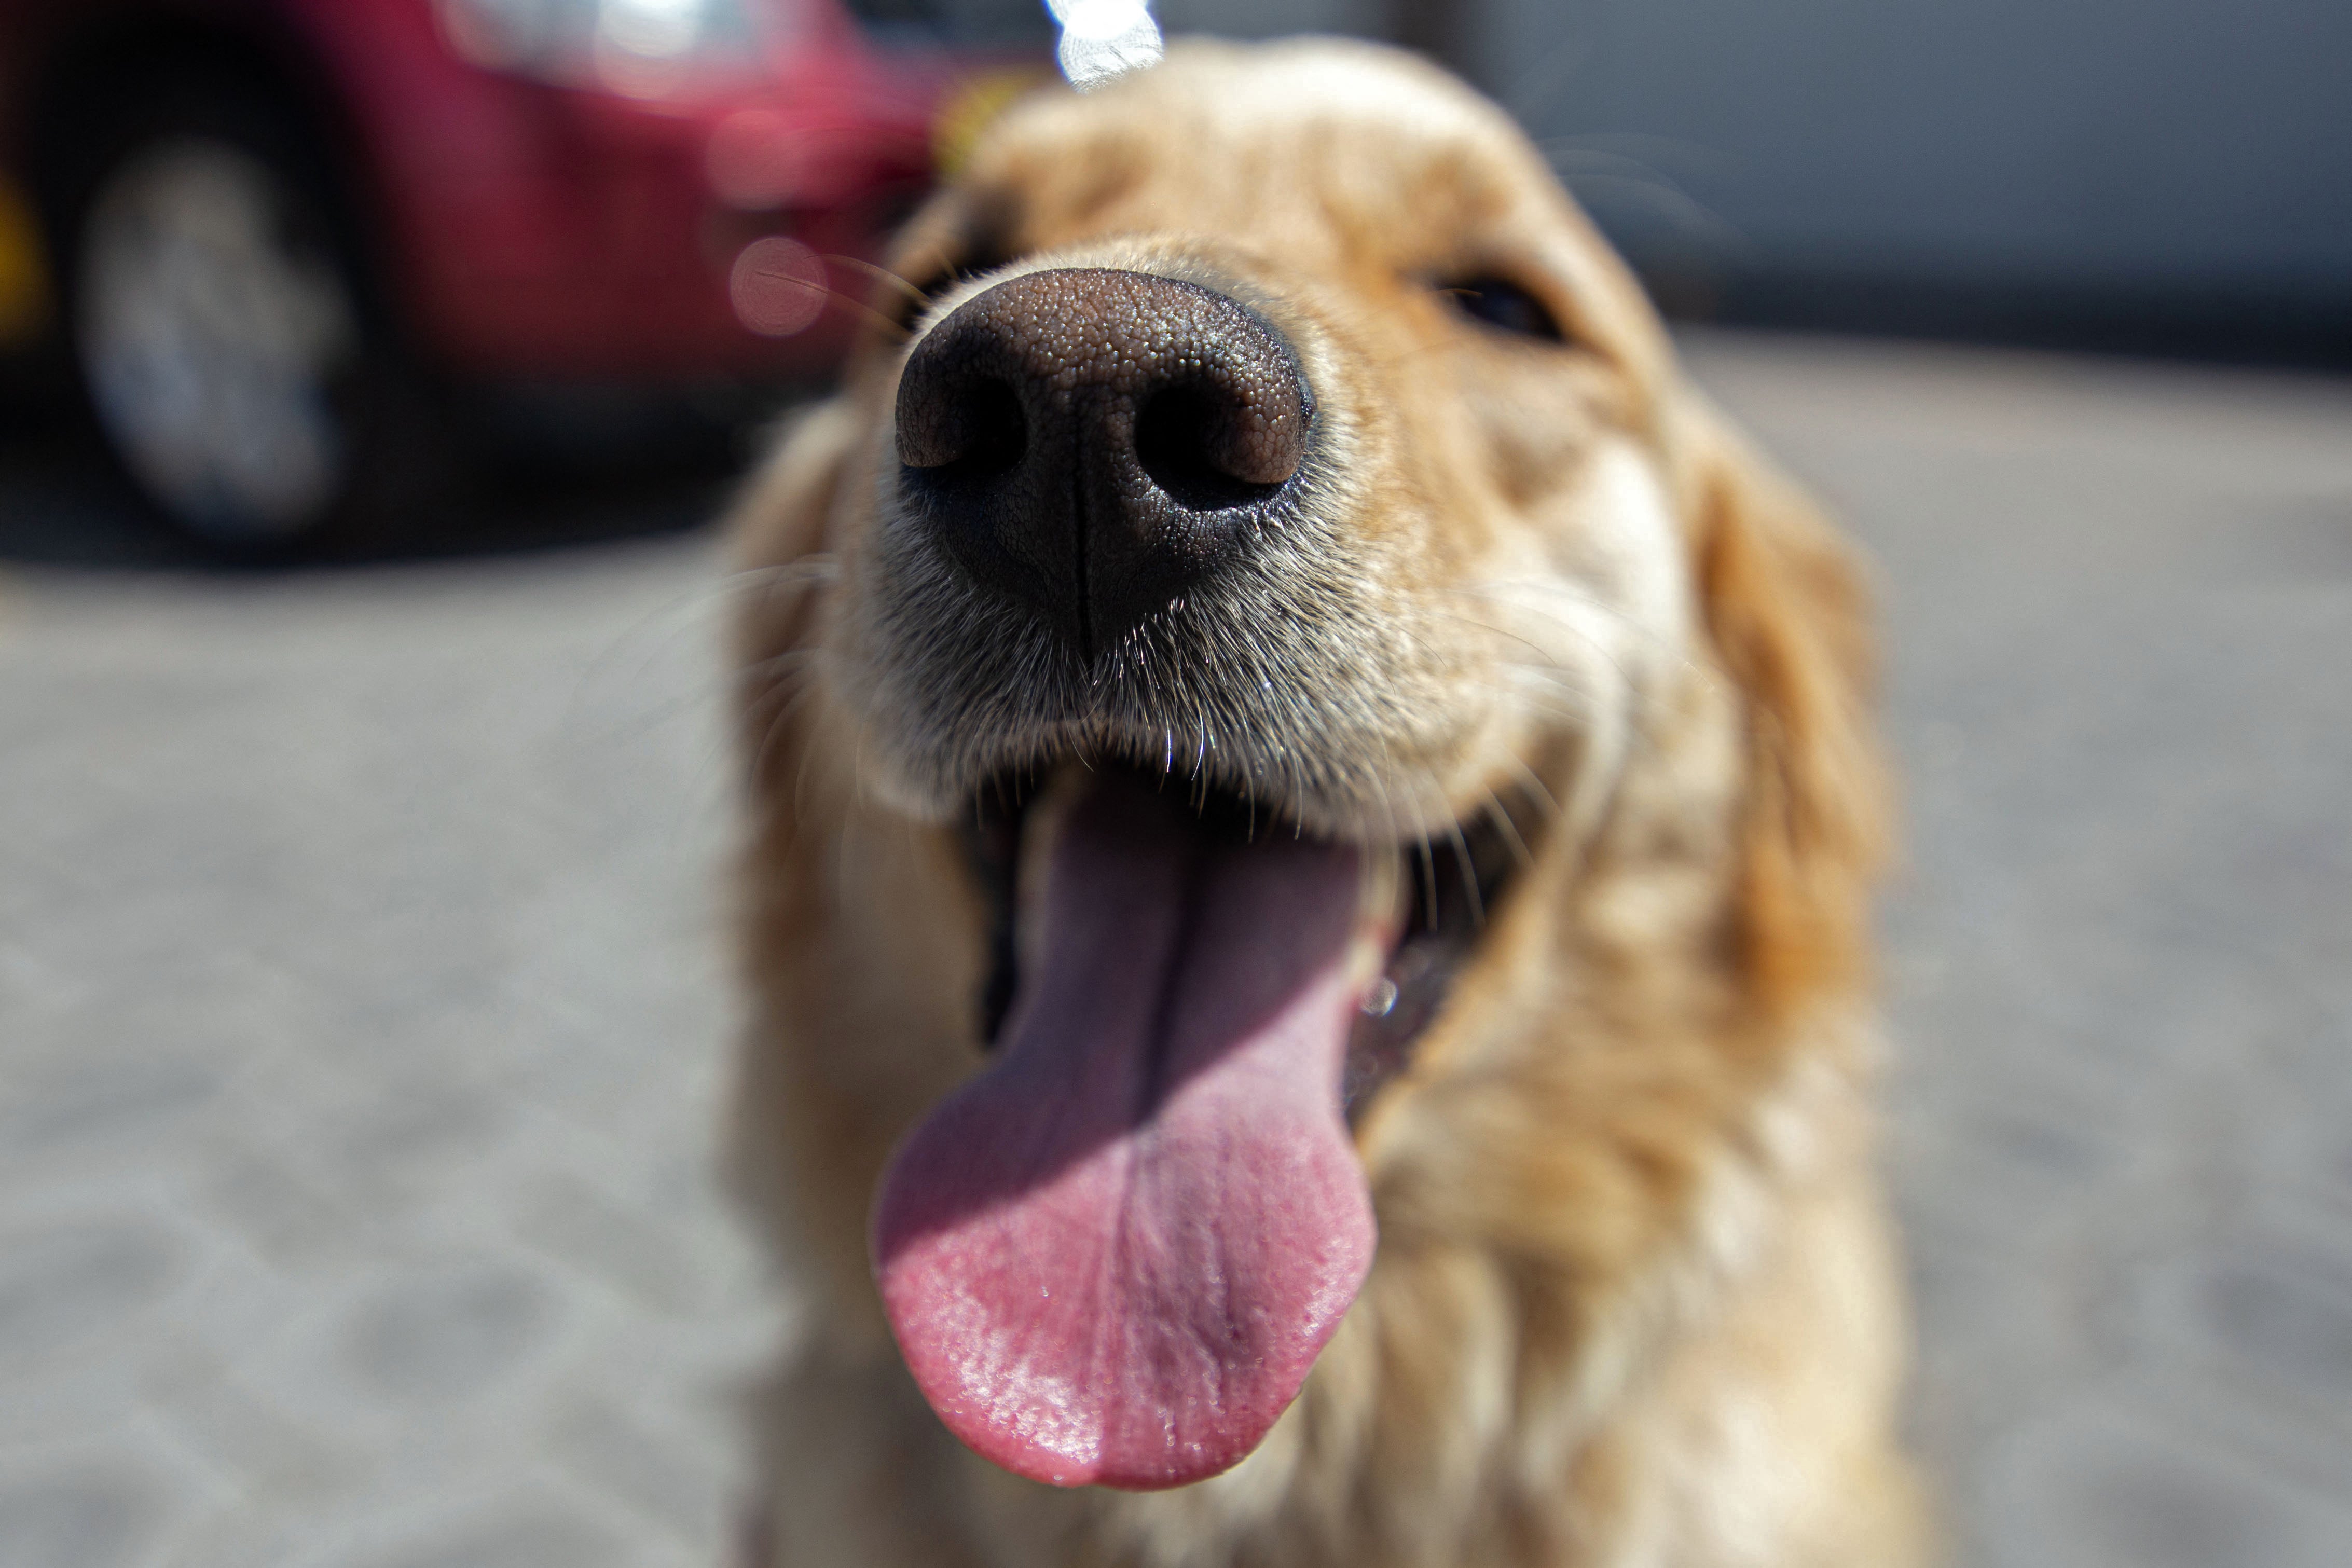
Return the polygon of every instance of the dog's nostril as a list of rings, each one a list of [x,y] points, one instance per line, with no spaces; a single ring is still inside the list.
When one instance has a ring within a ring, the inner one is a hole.
[[[1027,449],[1027,429],[1020,397],[1009,382],[985,377],[971,384],[961,401],[959,449],[944,465],[958,476],[989,479],[1010,471],[1019,465]]]
[[[1222,510],[1262,498],[1293,475],[1303,457],[1303,421],[1296,408],[1273,415],[1215,386],[1179,384],[1152,395],[1138,414],[1133,436],[1137,458],[1146,476],[1181,507],[1195,511]]]
[[[971,376],[940,389],[912,406],[902,406],[898,443],[901,461],[910,468],[931,471],[944,479],[987,479],[1006,473],[1017,467],[1027,450],[1027,426],[1018,392],[1009,382],[997,376]]]

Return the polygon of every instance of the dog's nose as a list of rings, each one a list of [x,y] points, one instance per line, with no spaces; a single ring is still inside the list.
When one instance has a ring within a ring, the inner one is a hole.
[[[1311,393],[1289,343],[1265,320],[1232,298],[1193,284],[1133,271],[1079,268],[1027,273],[985,290],[940,321],[910,354],[898,391],[897,436],[904,497],[943,549],[983,588],[1032,607],[1088,662],[1245,548],[1249,535],[1274,519],[1306,456],[1314,411]]]

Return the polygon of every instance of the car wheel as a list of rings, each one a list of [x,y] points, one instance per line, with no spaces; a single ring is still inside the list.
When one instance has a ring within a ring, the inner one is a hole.
[[[415,459],[425,407],[397,369],[394,341],[374,304],[322,161],[287,120],[227,84],[177,83],[96,127],[65,208],[62,251],[69,344],[93,416],[130,478],[171,523],[211,548],[233,554],[283,553],[318,545],[393,499],[415,500],[415,480],[436,464]]]

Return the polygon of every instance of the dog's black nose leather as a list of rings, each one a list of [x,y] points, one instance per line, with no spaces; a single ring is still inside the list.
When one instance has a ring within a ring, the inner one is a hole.
[[[1076,268],[1024,274],[985,290],[941,321],[911,353],[901,377],[896,412],[902,496],[939,544],[982,589],[1031,608],[1088,663],[1238,553],[1279,505],[1305,463],[1315,405],[1292,347],[1272,325],[1234,299],[1196,285],[1134,271]]]

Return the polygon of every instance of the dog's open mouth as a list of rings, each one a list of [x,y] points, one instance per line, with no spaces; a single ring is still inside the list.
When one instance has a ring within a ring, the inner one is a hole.
[[[875,1211],[875,1257],[885,1306],[915,1379],[948,1426],[986,1458],[1040,1481],[1143,1489],[1182,1485],[1223,1471],[1253,1449],[1292,1399],[1361,1284],[1374,1252],[1372,1210],[1349,1125],[1409,1058],[1511,863],[1517,841],[1507,819],[1403,856],[1310,838],[1234,803],[1189,798],[1181,783],[1066,769],[1045,810],[1006,799],[981,815],[974,844],[1005,905],[988,1021],[995,1059],[917,1128],[892,1161]]]

